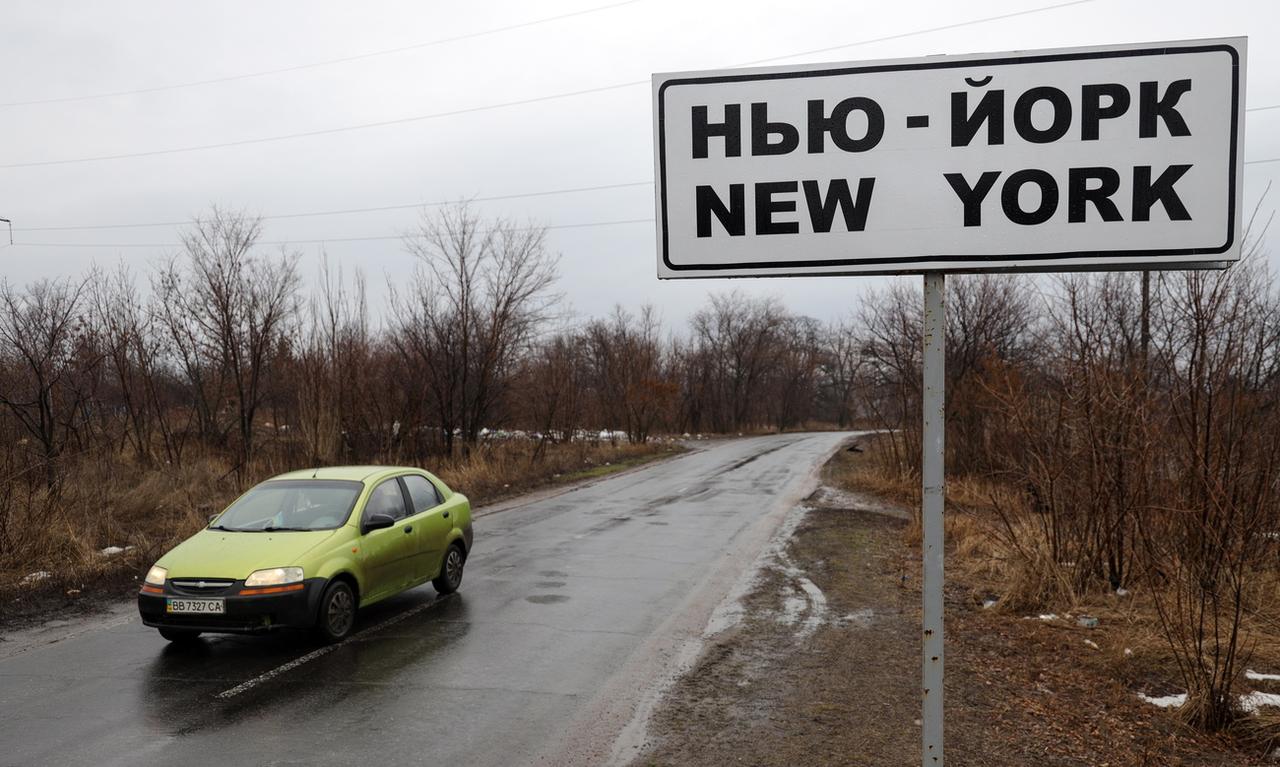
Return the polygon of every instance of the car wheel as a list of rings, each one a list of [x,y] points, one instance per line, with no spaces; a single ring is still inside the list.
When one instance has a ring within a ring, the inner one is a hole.
[[[461,546],[455,543],[450,546],[446,552],[439,576],[432,581],[433,586],[440,595],[447,595],[457,591],[462,581],[465,559],[465,555]]]
[[[189,643],[194,641],[201,635],[201,631],[166,628],[157,629],[163,638],[174,643]]]
[[[356,608],[355,594],[345,581],[335,580],[328,585],[320,601],[319,613],[315,632],[321,640],[328,643],[338,642],[346,638],[351,632],[355,622]]]

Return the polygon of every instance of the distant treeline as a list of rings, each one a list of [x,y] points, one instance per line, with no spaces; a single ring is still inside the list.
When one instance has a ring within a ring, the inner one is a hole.
[[[220,451],[241,468],[264,452],[297,464],[424,461],[465,451],[496,429],[545,443],[615,429],[637,444],[657,433],[731,432],[793,428],[814,420],[844,426],[871,413],[854,394],[862,353],[850,324],[830,326],[786,311],[778,302],[730,293],[712,296],[686,328],[666,328],[652,307],[620,308],[607,317],[583,320],[560,315],[555,256],[546,247],[544,229],[484,218],[460,204],[425,215],[405,241],[418,266],[389,287],[388,309],[378,322],[370,316],[366,277],[324,266],[315,291],[304,290],[296,254],[259,252],[260,221],[215,209],[183,233],[184,251],[154,269],[98,269],[81,277],[44,280],[23,286],[0,282],[0,480],[57,486],[65,464],[82,455],[118,454],[142,464],[180,465],[189,454]]]

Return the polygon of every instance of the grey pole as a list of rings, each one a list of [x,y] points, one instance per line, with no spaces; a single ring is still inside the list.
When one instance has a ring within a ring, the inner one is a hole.
[[[944,656],[943,651],[944,513],[945,295],[945,275],[940,272],[924,273],[922,497],[923,582],[922,767],[939,767],[943,766],[943,700]]]

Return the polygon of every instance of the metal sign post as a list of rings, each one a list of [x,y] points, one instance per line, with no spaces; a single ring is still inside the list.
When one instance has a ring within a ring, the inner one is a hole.
[[[923,357],[922,512],[923,595],[922,646],[922,766],[939,767],[943,765],[944,660],[944,504],[945,474],[944,469],[945,409],[945,274],[940,272],[929,272],[924,275]]]

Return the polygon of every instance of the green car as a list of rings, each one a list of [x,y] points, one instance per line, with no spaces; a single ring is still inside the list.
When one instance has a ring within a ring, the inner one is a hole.
[[[210,521],[210,525],[165,554],[148,572],[137,600],[142,621],[172,642],[193,640],[203,632],[258,633],[283,628],[312,629],[323,641],[337,642],[351,633],[357,610],[430,580],[439,594],[450,594],[460,587],[464,564],[473,544],[470,502],[431,474],[420,469],[369,466],[324,468],[283,474],[256,485]]]

